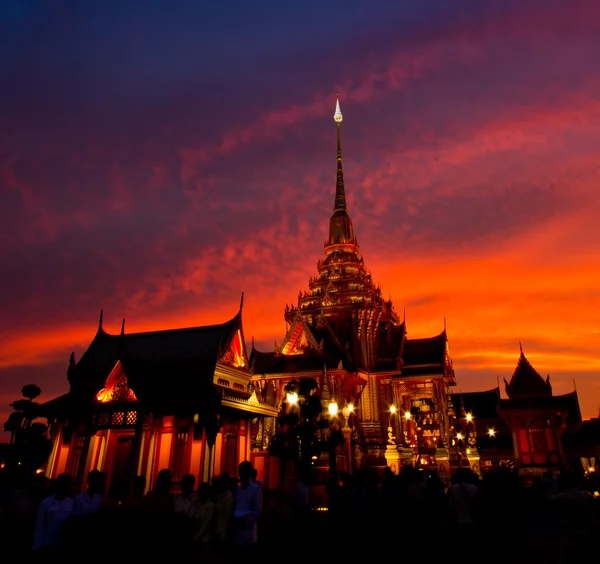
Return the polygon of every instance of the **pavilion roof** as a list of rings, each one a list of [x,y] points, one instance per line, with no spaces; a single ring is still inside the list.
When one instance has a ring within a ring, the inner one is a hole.
[[[547,397],[552,396],[552,388],[548,379],[544,380],[541,375],[537,372],[525,356],[521,346],[519,359],[514,372],[510,380],[506,385],[506,392],[509,398],[513,399],[522,398]]]
[[[446,354],[447,340],[446,329],[443,332],[436,336],[428,338],[412,339],[406,339],[403,346],[402,355],[402,375],[437,374],[443,374],[446,360]]]

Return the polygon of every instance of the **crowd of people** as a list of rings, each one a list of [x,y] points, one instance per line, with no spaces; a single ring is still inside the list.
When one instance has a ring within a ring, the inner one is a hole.
[[[129,495],[121,500],[104,493],[104,474],[93,470],[87,476],[87,491],[73,496],[73,479],[64,473],[49,484],[40,477],[37,487],[5,489],[2,500],[1,545],[19,547],[23,556],[30,555],[34,562],[72,562],[88,559],[113,562],[141,560],[189,563],[225,564],[252,557],[266,563],[280,559],[284,552],[286,562],[304,562],[319,558],[337,558],[342,554],[368,556],[374,561],[387,561],[392,553],[409,559],[440,558],[445,562],[499,561],[553,563],[580,562],[592,550],[600,528],[600,505],[598,476],[585,477],[568,470],[536,476],[505,469],[479,477],[464,467],[454,473],[451,484],[444,484],[435,474],[407,466],[396,475],[387,467],[381,476],[375,469],[359,469],[352,475],[342,473],[327,486],[327,507],[314,508],[309,493],[318,489],[309,476],[299,476],[294,493],[265,491],[250,461],[240,463],[237,478],[223,474],[197,486],[193,475],[183,476],[174,495],[170,470],[160,470],[153,488],[147,494],[144,476],[135,478]]]
[[[12,546],[33,562],[79,562],[86,556],[116,562],[149,558],[151,562],[165,559],[177,563],[200,562],[221,564],[253,555],[258,539],[258,520],[262,511],[262,485],[251,462],[245,461],[239,465],[237,478],[224,474],[214,478],[211,484],[203,482],[196,487],[196,479],[192,474],[183,476],[179,485],[180,493],[174,494],[172,476],[168,468],[159,471],[153,488],[147,494],[144,475],[134,478],[130,495],[121,500],[105,493],[105,474],[97,470],[91,470],[87,476],[87,488],[83,493],[73,495],[74,483],[70,474],[63,473],[50,482],[40,478],[37,488],[11,488],[10,493],[4,492],[2,507],[2,547]]]
[[[331,497],[331,517],[338,527],[333,536],[342,536],[349,523],[359,523],[362,530],[361,539],[353,543],[354,549],[385,560],[394,545],[404,557],[417,560],[438,558],[446,563],[493,562],[529,562],[556,564],[581,562],[594,552],[600,528],[600,476],[593,474],[588,476],[566,469],[536,475],[507,468],[486,474],[481,478],[468,468],[460,468],[452,475],[451,484],[444,484],[436,474],[410,467],[403,467],[398,475],[386,468],[382,478],[367,470],[360,470],[351,476],[343,475],[336,496]]]

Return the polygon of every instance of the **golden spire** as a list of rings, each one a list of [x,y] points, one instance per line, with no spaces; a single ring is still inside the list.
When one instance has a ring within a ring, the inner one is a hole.
[[[336,100],[336,106],[334,116],[334,120],[337,125],[337,170],[336,191],[334,208],[334,212],[347,209],[344,184],[342,164],[342,160],[340,127],[343,120],[343,116],[340,109],[339,96]]]

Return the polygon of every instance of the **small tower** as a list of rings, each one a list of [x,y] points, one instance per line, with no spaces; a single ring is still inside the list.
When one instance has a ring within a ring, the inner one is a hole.
[[[546,380],[538,373],[526,357],[520,344],[520,354],[517,365],[509,382],[505,381],[505,389],[508,399],[500,401],[498,412],[512,431],[515,458],[521,467],[532,467],[545,468],[558,466],[564,459],[562,436],[566,423],[568,404],[564,396],[553,396],[549,375]]]

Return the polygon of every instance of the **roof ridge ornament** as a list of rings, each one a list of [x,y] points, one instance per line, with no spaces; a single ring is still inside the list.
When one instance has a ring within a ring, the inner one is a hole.
[[[339,97],[340,96],[336,95],[336,106],[334,115],[334,119],[338,125],[343,121],[343,115],[340,108]]]

